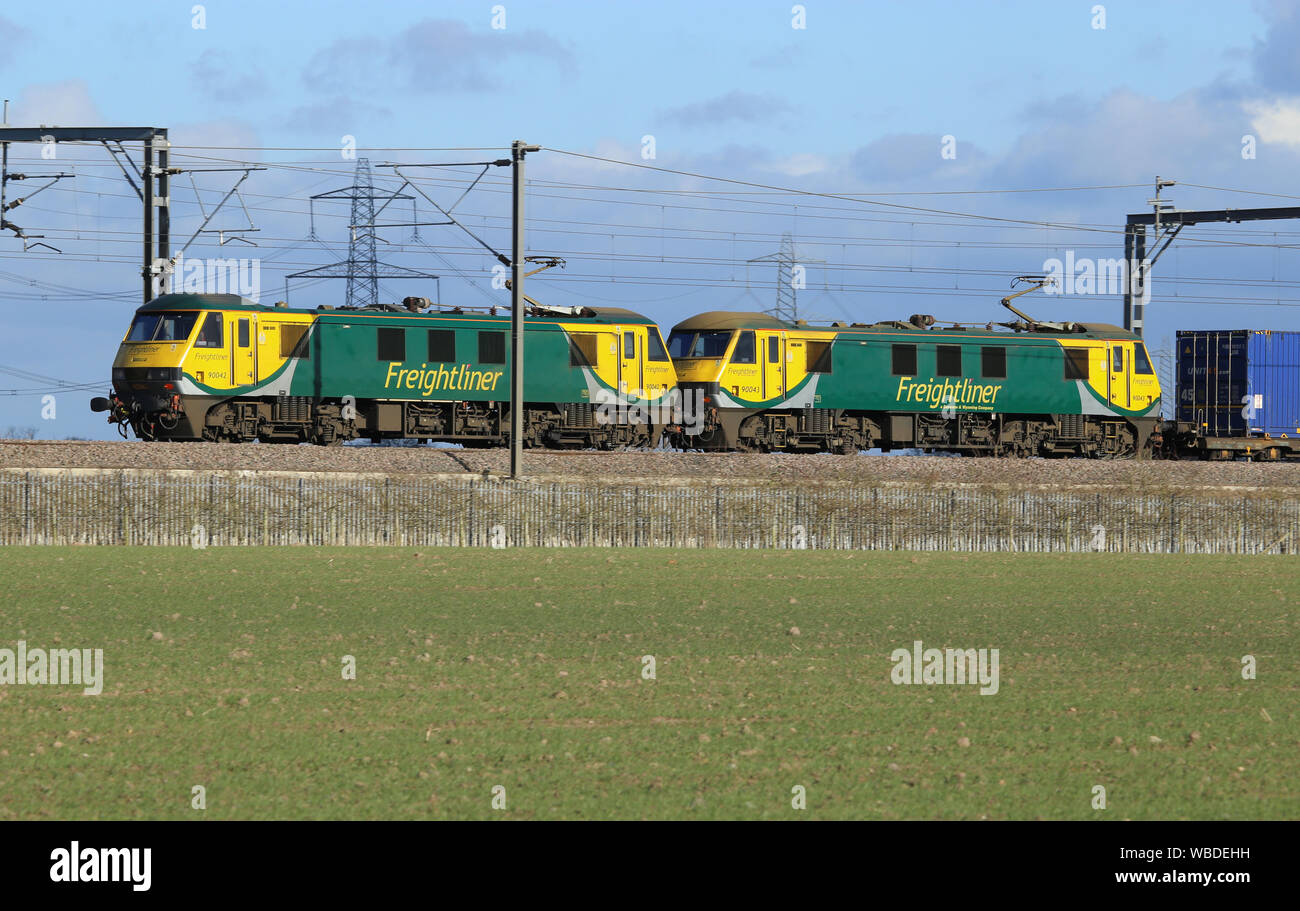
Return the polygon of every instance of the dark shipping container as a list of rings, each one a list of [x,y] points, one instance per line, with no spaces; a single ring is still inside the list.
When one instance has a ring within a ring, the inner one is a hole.
[[[1176,421],[1193,423],[1201,435],[1213,437],[1274,436],[1300,437],[1300,332],[1267,330],[1186,330],[1177,332]]]

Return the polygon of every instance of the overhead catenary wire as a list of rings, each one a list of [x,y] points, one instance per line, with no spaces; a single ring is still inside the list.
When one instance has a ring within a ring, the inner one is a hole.
[[[576,248],[550,247],[555,254],[578,260],[611,263],[653,262],[692,266],[743,266],[748,258],[743,256],[670,255],[647,253],[607,253]],[[1005,269],[955,268],[930,264],[911,264],[858,262],[854,263],[826,263],[818,267],[823,273],[834,274],[868,271],[900,272],[941,275],[1004,275]],[[473,245],[445,245],[441,252],[422,240],[417,245],[407,242],[391,242],[388,248],[398,252],[428,251],[463,277],[469,273],[452,263],[449,257],[475,258],[482,252]],[[270,237],[270,241],[283,242],[262,249],[274,251],[260,257],[264,263],[275,263],[289,269],[312,265],[313,261],[291,260],[280,262],[282,258],[303,247],[302,239]],[[1293,287],[1297,282],[1271,279],[1239,279],[1236,284]],[[1164,278],[1167,283],[1217,283],[1212,276],[1175,276]],[[133,245],[130,232],[115,232],[122,236],[103,239],[103,243],[124,246]],[[862,243],[838,245],[868,248],[900,246],[892,243]],[[331,255],[339,254],[324,241],[316,237],[313,241]],[[0,273],[0,278],[21,282],[20,277]],[[932,246],[945,246],[956,242],[934,242]],[[563,229],[555,229],[553,233],[564,234],[574,233]],[[609,236],[604,232],[586,232],[593,236]],[[652,238],[655,234],[647,233],[632,236]],[[923,242],[914,246],[928,246]],[[544,232],[552,229],[534,229]]]
[[[963,195],[984,198],[1001,194],[1107,192],[1143,187],[1147,184],[951,190],[922,190],[893,193],[821,192],[721,177],[551,148],[561,154],[725,184],[724,188],[639,187],[586,181],[530,179],[530,196],[578,206],[649,208],[692,216],[702,212],[730,218],[763,220],[788,216],[795,203],[781,201],[783,196],[798,201],[797,210],[802,222],[817,221],[833,231],[854,224],[909,225],[909,238],[879,236],[853,238],[840,233],[800,233],[800,244],[834,246],[854,250],[904,248],[909,250],[978,249],[992,252],[1021,250],[1108,249],[1107,239],[1124,233],[1119,226],[1060,220],[1045,221],[886,202],[874,197]],[[660,275],[617,274],[620,284],[647,287],[742,287],[699,272],[720,266],[736,266],[740,257],[618,251],[607,253],[581,248],[582,238],[616,237],[634,241],[704,243],[734,236],[747,245],[775,241],[780,231],[736,230],[736,226],[637,224],[635,218],[613,221],[601,217],[597,231],[591,218],[537,218],[529,217],[533,232],[576,240],[550,251],[582,261],[618,265],[655,262],[670,268]],[[1006,274],[1005,269],[956,268],[932,262],[899,264],[843,261],[818,267],[823,275],[840,277],[872,272],[971,277]],[[482,296],[497,301],[476,279],[488,277],[486,270],[457,266],[455,259],[471,260],[478,253],[442,243],[436,247],[422,239],[420,247],[396,242],[391,250],[436,256]],[[210,146],[174,146],[173,161],[236,164],[250,161],[200,152],[258,152],[339,151],[334,147],[317,148]],[[351,165],[303,160],[294,164],[258,158],[257,164],[286,175],[309,174],[313,185],[351,174]],[[964,296],[987,293],[987,289],[839,282],[842,293],[901,293]],[[286,269],[320,265],[314,260],[300,262],[290,258],[302,240],[267,234],[259,238],[258,260]],[[1221,231],[1201,230],[1198,237],[1179,238],[1208,250],[1241,247],[1282,250],[1298,246],[1277,241],[1288,233],[1259,232],[1275,239],[1270,244],[1228,239]],[[306,212],[280,193],[249,193],[249,199],[269,203],[249,207],[260,215],[303,217]],[[51,229],[51,235],[85,238],[112,247],[135,233],[98,228]],[[992,226],[1002,231],[1063,232],[1057,241],[971,239],[964,235],[987,232]],[[444,172],[417,176],[413,181],[429,187],[464,188],[479,178],[444,168]],[[571,286],[603,280],[587,271],[548,277],[539,281]],[[509,223],[505,215],[484,211],[467,214],[501,230]],[[490,194],[508,193],[508,181],[485,177],[478,191]],[[504,147],[462,147],[393,149],[387,151],[495,151]],[[1231,285],[1292,288],[1294,282],[1244,279]],[[174,225],[180,226],[188,216],[174,210],[199,204],[173,194]],[[1216,284],[1212,277],[1172,276],[1161,282]],[[1266,299],[1226,295],[1205,296],[1213,299],[1267,304]],[[108,266],[135,260],[109,253],[93,259]],[[911,226],[920,226],[939,236],[913,237]],[[102,182],[119,178],[89,173],[85,178]],[[1292,299],[1273,297],[1272,305],[1292,305]],[[67,294],[96,295],[91,289],[78,289]],[[95,193],[99,196],[130,198],[129,194]],[[1085,240],[1069,232],[1089,234],[1097,239]],[[52,188],[50,192],[80,193],[72,189]],[[345,218],[341,213],[323,213],[320,217]],[[22,295],[0,292],[0,297],[19,299]],[[221,193],[215,188],[199,187],[200,192]],[[135,295],[122,293],[111,298],[124,300]],[[64,218],[86,214],[62,211]],[[87,261],[84,255],[62,261]],[[695,199],[708,204],[689,205]]]
[[[757,217],[780,216],[781,212],[720,209],[716,206],[683,206],[679,204],[610,200],[599,200],[562,194],[533,193],[539,198],[554,198],[603,204],[643,205],[658,209],[671,208],[686,211],[720,212]],[[1226,239],[1227,232],[1201,229],[1197,235],[1183,235],[1181,241],[1204,247],[1237,247],[1269,249],[1300,248],[1300,244],[1274,243],[1258,243]],[[1077,230],[1118,237],[1123,235],[1123,228],[1084,223],[1044,222],[1015,220],[1014,223],[1001,225],[1005,230],[1039,230],[1046,227],[1061,230]],[[805,218],[841,221],[874,221],[897,224],[901,221],[897,218],[875,218],[865,217],[846,218],[841,216],[810,214],[805,214]],[[931,221],[924,224],[972,230],[977,230],[979,226],[966,222],[937,222]],[[251,211],[302,215],[303,211],[283,208],[250,206]],[[1252,232],[1248,229],[1230,232],[1235,235],[1256,233],[1262,236],[1300,236],[1290,232],[1272,232],[1262,231]],[[1027,246],[1079,248],[1086,245],[1077,243],[1070,244],[1060,243],[1056,244],[1031,244]],[[346,218],[345,214],[321,213],[316,217],[329,218]],[[134,220],[134,216],[104,216],[126,220]],[[260,194],[250,194],[249,197],[284,198]],[[485,187],[485,192],[508,192],[504,190],[493,190]],[[178,198],[177,204],[195,204]],[[935,241],[956,246],[955,241]],[[962,245],[974,246],[973,242],[961,241]],[[841,211],[850,211],[842,207],[833,207]],[[716,233],[736,233],[720,230]],[[504,216],[489,215],[490,219]],[[1014,242],[1007,242],[1007,246],[1014,246]],[[1105,244],[1099,243],[1094,245],[1100,248]],[[126,199],[128,194],[117,194]],[[747,199],[736,201],[748,203]],[[772,237],[780,236],[773,232]],[[971,215],[967,217],[984,217]]]
[[[776,187],[761,192],[773,195],[812,195],[853,202],[871,202],[870,195],[986,195],[1055,192],[1067,192],[1126,188],[1147,185],[1107,185],[1049,188],[1004,188],[988,190],[914,191],[894,194],[888,193],[872,194],[845,192],[833,193]],[[710,191],[702,189],[680,190],[664,188],[642,188],[531,179],[530,186],[545,186],[625,193],[642,193],[686,196],[733,195],[744,195],[745,191]],[[1105,233],[1122,233],[1123,229],[1113,225],[1016,219],[1009,221],[1035,229],[1046,226],[1061,229],[1090,229]],[[927,213],[951,214],[966,219],[1005,220],[998,216],[983,215],[976,213],[952,213],[948,210],[939,210],[899,206],[917,210],[908,218],[926,217]],[[412,178],[412,183],[441,183],[465,185],[473,180],[426,176],[421,178]],[[502,178],[483,178],[485,186],[496,182],[500,188],[492,192],[508,193],[508,182]],[[648,167],[673,173],[688,174],[694,173],[658,168],[634,162],[618,162],[633,167]],[[271,170],[287,166],[268,161],[258,166]],[[1256,193],[1256,191],[1211,187],[1206,188],[1241,193]],[[343,176],[352,172],[342,169],[325,169],[328,173]],[[700,176],[704,179],[738,182],[731,178]],[[585,197],[555,196],[559,198],[595,201]],[[108,180],[113,178],[96,175],[87,175],[93,179]],[[623,203],[650,205],[658,207],[660,203]],[[213,159],[225,163],[237,163],[228,159]],[[833,207],[843,211],[851,211],[849,207]],[[618,200],[600,200],[616,205]],[[1281,194],[1259,194],[1291,198]],[[1186,182],[1185,186],[1204,186]],[[183,204],[189,202],[181,198],[177,201]],[[208,192],[221,192],[210,187]],[[268,194],[267,198],[283,199]],[[262,194],[247,193],[251,197]],[[599,159],[617,162],[617,159]],[[120,194],[126,199],[130,194]],[[899,204],[881,204],[895,206]]]

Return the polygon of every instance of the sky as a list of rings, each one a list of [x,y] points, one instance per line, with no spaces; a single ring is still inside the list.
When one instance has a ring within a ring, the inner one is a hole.
[[[1043,273],[1051,260],[1121,258],[1125,214],[1150,210],[1156,176],[1178,182],[1161,193],[1181,210],[1300,205],[1300,1],[1080,2],[553,2],[84,2],[0,5],[0,85],[11,126],[165,126],[173,144],[173,249],[183,246],[241,174],[223,169],[255,166],[230,201],[184,251],[185,257],[255,259],[262,303],[343,304],[344,281],[285,277],[348,256],[349,204],[308,197],[354,184],[358,158],[369,159],[377,192],[398,190],[391,164],[495,160],[517,138],[544,147],[527,157],[527,252],[562,257],[566,264],[529,280],[527,293],[546,303],[631,306],[667,326],[702,310],[766,310],[776,302],[777,265],[749,260],[775,253],[788,233],[806,277],[797,305],[809,321],[901,319],[918,312],[975,324],[1007,316],[998,303],[1015,275]],[[11,146],[9,201],[40,186],[39,173],[72,173],[5,215],[57,251],[0,234],[0,435],[106,438],[113,430],[86,407],[94,383],[106,388],[113,355],[140,297],[140,204],[110,155],[100,146],[59,144],[50,159],[28,144]],[[1188,227],[1155,267],[1145,335],[1158,359],[1179,328],[1300,328],[1300,221]],[[381,260],[441,278],[380,280],[381,300],[417,295],[464,307],[506,302],[509,293],[492,287],[493,256],[460,226],[440,224],[432,199],[494,250],[509,251],[509,172],[475,167],[403,168],[413,181],[379,219],[427,224],[379,229]],[[1120,296],[1075,285],[1068,294],[1028,295],[1017,302],[1038,318],[1121,323]]]

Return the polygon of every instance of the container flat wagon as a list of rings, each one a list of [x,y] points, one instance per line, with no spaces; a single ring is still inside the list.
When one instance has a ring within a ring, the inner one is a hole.
[[[1177,333],[1176,376],[1176,401],[1174,419],[1163,427],[1165,454],[1175,457],[1195,457],[1220,460],[1246,458],[1265,462],[1300,457],[1300,332],[1271,330],[1184,330]]]

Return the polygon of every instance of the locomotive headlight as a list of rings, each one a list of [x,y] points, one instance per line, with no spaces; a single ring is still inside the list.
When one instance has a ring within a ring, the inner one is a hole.
[[[147,369],[145,379],[148,381],[179,381],[180,377],[180,368],[174,367],[152,367]]]
[[[126,368],[118,367],[114,367],[112,370],[112,380],[116,382],[120,381],[125,383],[126,377]]]

